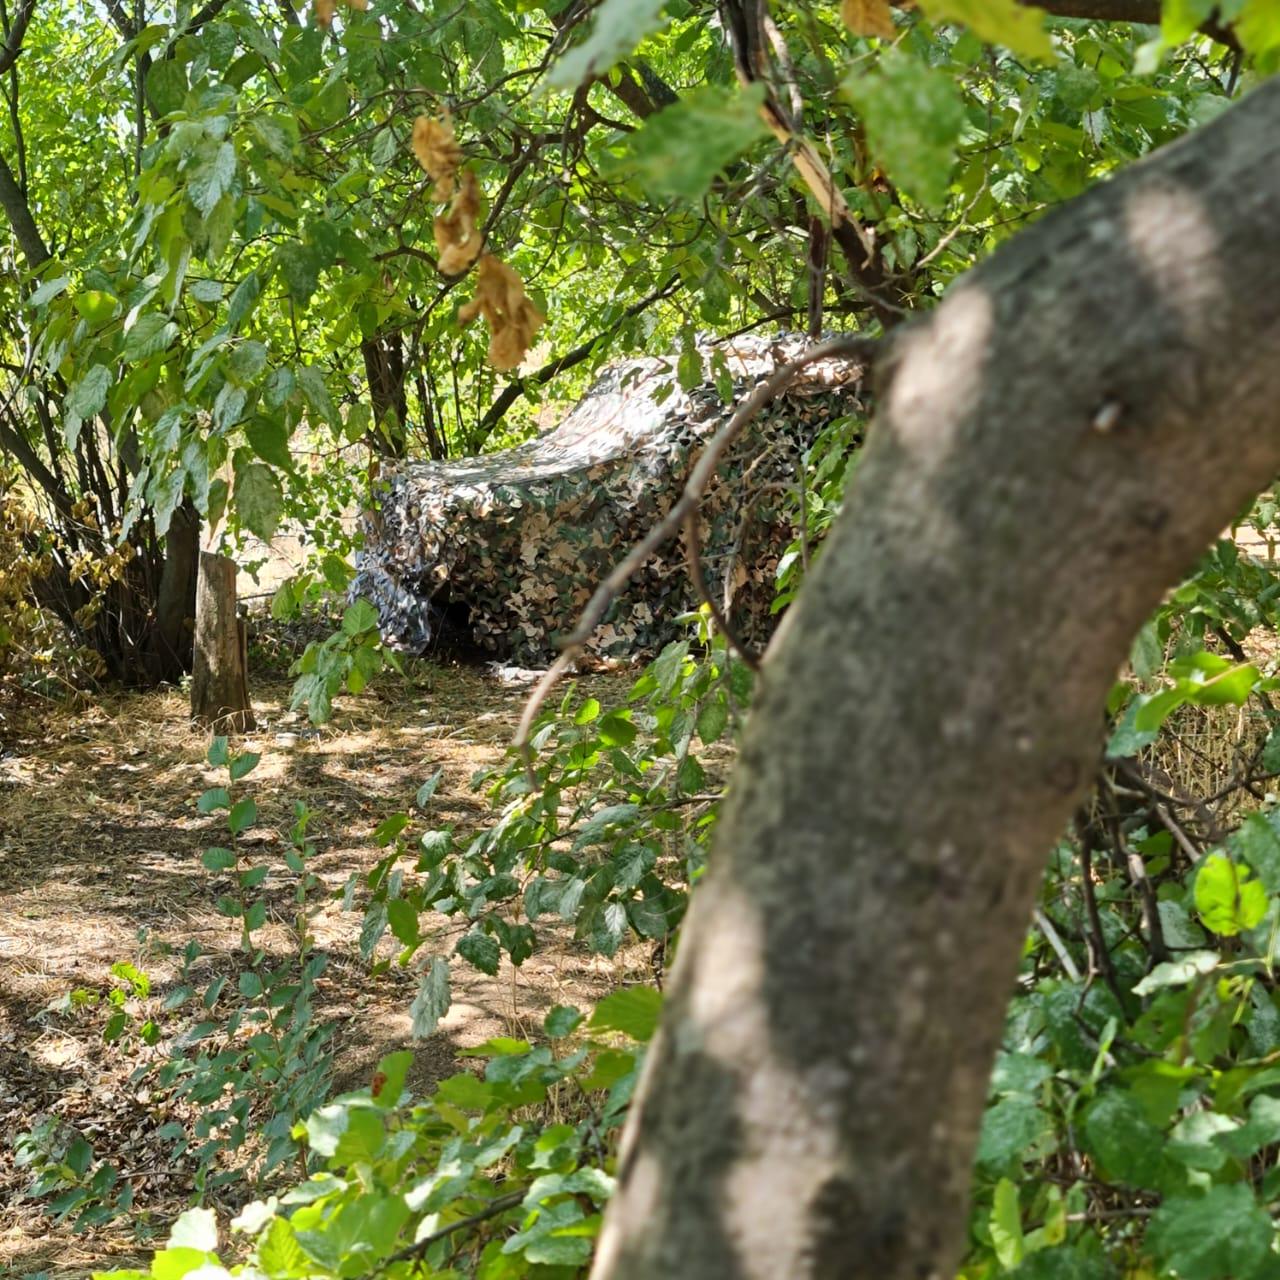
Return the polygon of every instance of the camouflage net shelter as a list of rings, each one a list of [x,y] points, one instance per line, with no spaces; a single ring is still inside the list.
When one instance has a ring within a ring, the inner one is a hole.
[[[674,504],[702,447],[758,382],[807,347],[807,339],[787,334],[776,338],[744,337],[719,346],[735,388],[728,404],[713,384],[682,392],[671,360],[635,359],[611,365],[557,427],[515,448],[473,459],[406,463],[387,477],[379,508],[364,517],[365,543],[352,591],[377,605],[386,639],[407,650],[425,652],[447,631],[494,658],[527,665],[549,662],[601,579]],[[834,418],[859,413],[857,370],[841,360],[816,363],[759,414],[727,454],[700,507],[706,577],[742,639],[760,646],[772,629],[771,605],[778,562],[795,537],[795,494],[802,454]],[[698,605],[679,534],[650,559],[610,609],[589,647],[601,656],[648,655],[682,632],[676,618]]]

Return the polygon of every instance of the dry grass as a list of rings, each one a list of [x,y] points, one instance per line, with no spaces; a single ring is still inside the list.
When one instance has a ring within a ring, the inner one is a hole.
[[[197,814],[195,796],[218,779],[203,760],[207,737],[189,727],[183,697],[172,691],[105,697],[88,706],[7,722],[5,750],[0,756],[0,1164],[0,1274],[73,1276],[136,1259],[143,1246],[120,1225],[77,1236],[17,1200],[29,1178],[13,1165],[10,1141],[44,1113],[74,1121],[101,1155],[132,1175],[142,1228],[160,1231],[185,1204],[185,1170],[170,1165],[151,1135],[171,1115],[127,1078],[142,1057],[163,1051],[103,1045],[101,1009],[70,1017],[48,1007],[76,986],[102,990],[110,964],[121,959],[139,963],[162,993],[178,972],[178,952],[193,937],[210,955],[207,965],[233,964],[238,926],[214,910],[216,891],[198,864],[201,850],[217,840],[218,819]],[[287,683],[261,684],[254,701],[260,728],[245,741],[264,758],[249,780],[263,817],[254,839],[280,847],[297,798],[315,810],[316,872],[332,892],[379,856],[370,833],[387,814],[409,806],[419,784],[438,768],[444,771],[431,819],[471,830],[487,810],[469,786],[473,772],[502,758],[525,692],[464,667],[430,667],[409,684],[391,680],[340,707],[332,722],[317,732],[287,710]],[[609,961],[582,951],[566,936],[515,971],[508,965],[492,980],[461,965],[455,973],[454,1005],[438,1031],[418,1052],[413,1082],[419,1090],[458,1069],[457,1051],[496,1034],[529,1033],[554,1003],[587,1004],[623,978],[634,957]],[[383,1052],[407,1046],[415,973],[396,968],[373,980],[357,955],[360,916],[329,897],[313,922],[317,942],[332,958],[321,984],[319,1016],[337,1019],[337,1072],[340,1085],[358,1084]],[[604,701],[620,696],[630,677],[584,676],[589,691]],[[285,942],[284,898],[266,940]],[[455,925],[440,921],[438,945],[448,950]]]

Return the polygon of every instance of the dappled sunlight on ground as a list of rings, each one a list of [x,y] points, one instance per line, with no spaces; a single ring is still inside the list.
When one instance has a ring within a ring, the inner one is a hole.
[[[0,744],[0,1139],[0,1200],[7,1208],[0,1234],[0,1272],[74,1275],[139,1256],[142,1247],[120,1226],[77,1237],[16,1201],[30,1177],[13,1163],[12,1139],[49,1113],[76,1125],[103,1157],[130,1175],[145,1220],[158,1231],[184,1206],[184,1170],[168,1166],[154,1130],[173,1117],[128,1076],[140,1063],[166,1055],[168,1046],[103,1044],[104,1007],[59,1013],[51,1007],[76,987],[106,993],[110,965],[124,959],[147,972],[159,997],[177,981],[182,947],[193,938],[207,954],[194,966],[197,983],[237,967],[238,922],[219,915],[213,903],[226,886],[199,864],[202,849],[222,842],[221,816],[199,815],[194,801],[205,788],[225,780],[203,760],[208,736],[191,728],[180,691],[104,696],[81,710],[45,709]],[[289,707],[286,682],[258,682],[254,700],[259,726],[242,744],[263,754],[244,786],[257,798],[261,821],[243,840],[253,854],[282,854],[295,800],[315,810],[310,831],[318,852],[311,866],[325,885],[311,931],[330,963],[319,985],[319,1016],[337,1020],[337,1086],[362,1085],[380,1055],[409,1045],[409,1008],[419,975],[396,965],[394,940],[384,940],[379,954],[392,960],[387,972],[372,979],[358,949],[361,911],[343,911],[339,893],[352,871],[369,869],[380,854],[371,833],[388,814],[411,808],[418,786],[439,768],[443,775],[427,820],[472,831],[488,811],[483,798],[469,789],[473,772],[502,759],[527,692],[472,668],[433,666],[416,671],[411,682],[388,677],[359,699],[341,699],[332,722],[317,731]],[[506,962],[495,979],[455,963],[453,1007],[434,1036],[418,1047],[413,1082],[418,1091],[461,1068],[458,1052],[495,1035],[536,1035],[545,1011],[557,1002],[585,1005],[624,978],[635,957],[606,960],[578,948],[568,930],[515,971]],[[271,915],[259,939],[268,951],[285,952],[293,907],[281,860],[268,856],[274,868],[264,888]],[[581,682],[603,701],[623,698],[631,676],[586,676]],[[461,926],[441,920],[425,953],[450,951]]]

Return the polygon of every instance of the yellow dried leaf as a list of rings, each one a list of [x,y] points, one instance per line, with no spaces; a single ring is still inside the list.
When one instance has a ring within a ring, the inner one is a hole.
[[[336,9],[336,0],[314,0],[314,12],[317,24],[321,29],[328,29],[331,25]]]
[[[443,274],[452,276],[464,273],[479,256],[484,241],[480,224],[480,198],[478,185],[473,173],[469,170],[464,172],[459,189],[447,212],[436,216],[433,222],[433,232],[438,252],[438,268]]]
[[[352,9],[360,11],[366,11],[368,7],[368,0],[346,0],[348,6]]]
[[[433,197],[442,202],[448,200],[454,195],[456,173],[462,159],[461,150],[457,143],[451,121],[447,115],[439,120],[422,115],[416,119],[412,137],[412,148],[421,167],[434,180]]]
[[[545,322],[545,317],[527,297],[521,276],[494,256],[486,254],[480,260],[477,272],[476,296],[458,310],[458,320],[463,326],[482,314],[489,329],[490,339],[488,358],[494,368],[501,371],[517,368],[525,359],[534,336]]]
[[[896,33],[888,0],[842,0],[841,7],[842,18],[847,27],[857,35],[893,39]]]

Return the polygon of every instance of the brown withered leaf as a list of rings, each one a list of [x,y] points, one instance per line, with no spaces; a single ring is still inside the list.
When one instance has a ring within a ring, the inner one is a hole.
[[[327,29],[331,26],[336,10],[336,0],[314,0],[314,12],[317,25],[323,29]]]
[[[847,27],[857,35],[893,39],[897,34],[888,0],[842,0],[841,7],[842,18]]]
[[[346,2],[351,9],[361,11],[367,11],[368,7],[368,0],[346,0]]]
[[[442,202],[454,197],[457,171],[462,159],[462,153],[456,139],[451,120],[447,114],[442,119],[436,119],[423,115],[416,118],[412,138],[412,148],[421,167],[434,181],[433,198]]]
[[[490,253],[479,259],[475,299],[459,308],[458,321],[467,326],[478,314],[483,316],[490,331],[489,362],[496,370],[505,371],[518,367],[524,360],[534,336],[545,322],[545,318],[527,297],[522,279],[517,273]]]
[[[480,221],[481,202],[478,184],[472,172],[468,170],[463,173],[459,188],[447,212],[433,218],[433,232],[438,252],[438,268],[443,274],[451,276],[463,274],[479,256],[483,243]]]

